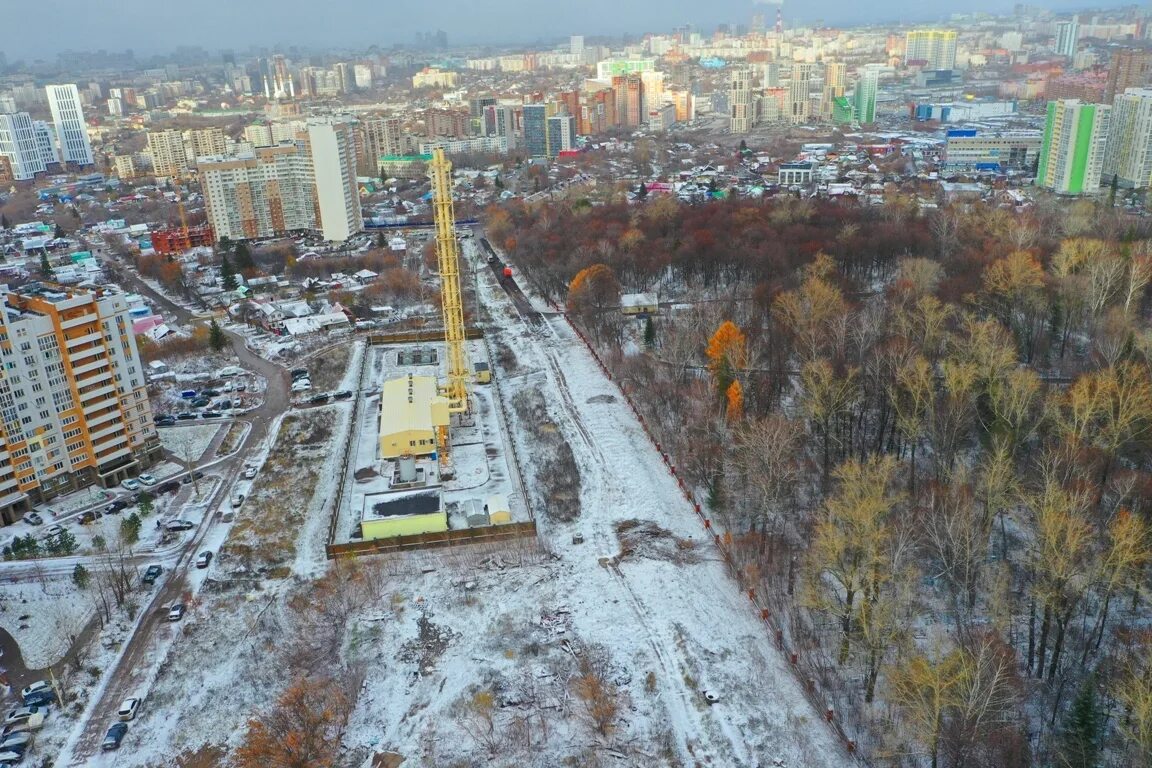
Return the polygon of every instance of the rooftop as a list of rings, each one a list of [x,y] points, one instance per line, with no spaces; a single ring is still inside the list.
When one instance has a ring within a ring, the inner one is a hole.
[[[439,423],[439,419],[434,418],[435,406],[438,400],[446,405],[447,401],[439,395],[435,376],[408,375],[385,381],[381,389],[381,434],[392,434],[408,431],[431,431],[437,426],[442,426],[448,422]]]
[[[438,512],[443,508],[440,489],[423,489],[415,491],[384,493],[365,496],[362,515],[362,519],[366,521],[421,515]]]

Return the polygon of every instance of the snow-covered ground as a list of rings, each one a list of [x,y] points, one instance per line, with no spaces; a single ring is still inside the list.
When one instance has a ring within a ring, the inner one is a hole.
[[[79,634],[95,611],[94,603],[78,590],[70,579],[46,579],[40,582],[9,584],[0,593],[0,625],[10,633],[19,644],[24,663],[30,669],[44,668],[62,658],[70,646],[70,639]]]
[[[562,318],[552,318],[536,329],[517,323],[493,332],[492,347],[512,350],[518,371],[487,391],[493,409],[502,397],[529,484],[539,471],[532,453],[532,433],[509,405],[518,393],[540,389],[551,421],[570,445],[581,474],[579,516],[562,524],[540,515],[540,541],[359,559],[368,593],[337,617],[348,622],[339,656],[296,670],[284,660],[289,639],[300,639],[302,609],[317,601],[315,576],[324,569],[322,542],[329,506],[322,502],[341,480],[330,464],[349,434],[346,418],[333,420],[327,449],[309,449],[319,473],[292,524],[296,556],[279,579],[234,569],[223,555],[212,564],[187,620],[162,630],[137,678],[145,706],[115,758],[95,757],[90,765],[174,764],[177,756],[208,743],[233,747],[242,741],[247,719],[270,705],[294,674],[364,674],[347,684],[358,700],[345,741],[348,765],[375,751],[395,750],[417,765],[555,766],[609,763],[618,765],[821,768],[853,764],[805,697],[746,596],[727,574],[705,530],[630,409]],[[619,708],[602,734],[595,728],[576,680],[591,669]],[[509,315],[508,301],[490,274],[480,276],[480,296],[501,318]],[[476,705],[478,693],[492,693],[492,708]],[[476,464],[461,465],[461,477],[471,477]],[[346,402],[329,413],[350,412]]]
[[[159,437],[163,448],[182,460],[199,461],[219,431],[231,424],[218,422],[208,423],[197,423],[193,422],[191,426],[176,425],[158,430]]]

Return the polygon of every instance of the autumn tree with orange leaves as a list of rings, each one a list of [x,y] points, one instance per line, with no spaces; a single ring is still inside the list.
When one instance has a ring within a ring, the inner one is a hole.
[[[293,682],[285,691],[271,710],[249,721],[244,741],[235,753],[236,768],[334,768],[340,755],[340,745],[354,702],[344,691],[345,685],[336,680],[319,677],[302,677]]]
[[[747,348],[745,335],[732,321],[724,321],[717,329],[709,341],[706,351],[709,369],[712,375],[716,390],[722,397],[727,397],[729,390],[736,378],[736,372],[747,367]]]

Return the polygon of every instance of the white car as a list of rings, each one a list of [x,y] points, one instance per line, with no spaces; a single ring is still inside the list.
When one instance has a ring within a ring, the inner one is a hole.
[[[50,538],[58,536],[66,531],[61,525],[56,524],[45,529],[44,538]]]
[[[231,504],[233,508],[238,508],[242,505],[245,500],[245,494],[238,492],[233,492],[231,499]]]
[[[292,392],[301,392],[309,390],[313,387],[309,379],[299,379],[292,384],[291,389]]]
[[[249,466],[245,468],[243,475],[244,478],[250,480],[256,477],[258,472],[258,468],[254,466]]]
[[[136,479],[128,478],[121,482],[121,486],[125,489],[129,491],[136,491],[140,489],[140,483]]]
[[[136,717],[141,701],[139,698],[132,697],[123,701],[118,710],[118,718],[122,721],[131,721]]]
[[[137,477],[138,482],[146,486],[155,486],[159,481],[152,475],[144,472]]]

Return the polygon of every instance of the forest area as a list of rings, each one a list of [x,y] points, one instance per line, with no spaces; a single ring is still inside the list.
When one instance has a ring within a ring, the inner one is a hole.
[[[541,294],[568,308],[686,478],[701,493],[747,577],[765,592],[781,621],[801,679],[816,681],[868,764],[879,766],[1152,766],[1152,654],[1149,617],[1152,426],[1152,225],[1090,202],[1043,201],[1020,211],[976,204],[921,211],[912,200],[891,200],[881,208],[805,200],[729,201],[696,207],[657,197],[639,205],[513,204],[487,211],[488,234]],[[620,294],[659,290],[661,309],[645,321],[621,315]]]

